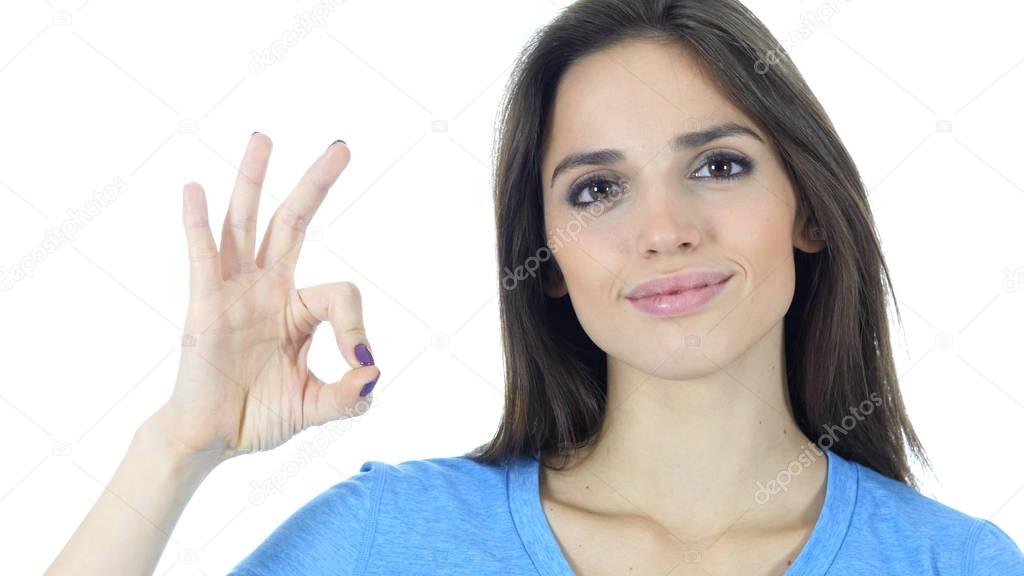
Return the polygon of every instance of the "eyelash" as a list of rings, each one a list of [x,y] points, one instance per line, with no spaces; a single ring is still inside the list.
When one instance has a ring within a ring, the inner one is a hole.
[[[726,151],[714,151],[706,156],[694,173],[700,172],[706,166],[717,161],[725,161],[739,166],[743,169],[738,173],[720,177],[706,176],[697,177],[697,179],[708,179],[720,181],[728,181],[749,175],[752,171],[754,164],[753,160],[744,155]],[[589,202],[576,202],[583,191],[597,184],[610,183],[621,185],[621,180],[608,177],[604,174],[599,173],[585,177],[573,186],[568,195],[568,201],[574,207],[585,207],[601,201],[597,200]]]

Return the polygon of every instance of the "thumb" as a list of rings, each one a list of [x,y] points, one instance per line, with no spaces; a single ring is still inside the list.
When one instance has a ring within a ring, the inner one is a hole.
[[[340,380],[334,383],[327,384],[310,371],[308,373],[308,389],[316,392],[310,395],[313,404],[304,411],[309,415],[308,421],[304,423],[304,427],[323,424],[331,421],[364,414],[370,407],[373,401],[372,389],[379,377],[379,369],[371,365],[350,370],[344,374]],[[367,393],[361,394],[361,390]]]

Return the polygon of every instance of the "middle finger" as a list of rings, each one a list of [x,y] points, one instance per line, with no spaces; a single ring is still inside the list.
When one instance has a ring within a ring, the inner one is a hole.
[[[327,193],[349,162],[350,152],[346,144],[339,140],[331,144],[327,149],[307,170],[296,187],[274,213],[269,224],[257,257],[257,265],[262,268],[282,262],[294,269],[305,232],[312,217],[321,204]]]
[[[222,228],[221,251],[221,262],[225,277],[241,272],[254,266],[256,227],[260,196],[267,170],[267,166],[273,143],[267,135],[257,132],[252,135],[245,152],[237,175],[229,206]]]

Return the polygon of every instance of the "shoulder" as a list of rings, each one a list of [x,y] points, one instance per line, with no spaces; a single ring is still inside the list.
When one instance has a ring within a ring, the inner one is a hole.
[[[374,512],[381,497],[384,477],[382,468],[364,463],[357,472],[317,494],[289,516],[231,570],[230,575],[246,576],[270,574],[304,575],[322,573],[331,566],[339,574],[353,574],[355,567],[364,562],[371,532],[366,528],[374,525]]]
[[[448,456],[391,463],[375,460],[366,460],[354,474],[316,495],[281,524],[254,550],[235,567],[231,574],[318,574],[330,569],[332,573],[359,574],[369,567],[382,569],[407,565],[430,566],[447,557],[448,551],[439,552],[439,541],[467,545],[494,546],[498,550],[507,545],[509,521],[501,521],[507,515],[506,467],[482,465],[464,456]]]
[[[377,521],[379,515],[401,515],[407,523],[434,510],[443,510],[448,513],[472,510],[466,504],[477,506],[490,502],[506,503],[507,467],[481,464],[465,456],[443,456],[431,458],[406,460],[394,463],[377,460],[366,460],[354,474],[317,495],[302,508],[303,515],[311,519],[315,516],[334,517],[342,510],[346,510],[348,516],[362,523]]]
[[[978,519],[938,501],[901,482],[883,475],[868,467],[855,463],[858,473],[857,509],[860,514],[871,514],[876,523],[890,525],[895,529],[909,527],[913,527],[914,532],[940,534],[948,537],[951,533],[966,537],[968,531],[977,523]]]
[[[453,520],[461,518],[492,514],[501,509],[507,509],[508,467],[503,465],[487,465],[479,463],[463,455],[407,460],[394,464],[389,464],[374,460],[364,463],[361,469],[381,477],[381,502],[390,515],[400,515],[407,522],[413,519],[428,519],[435,510]]]
[[[913,563],[915,555],[922,569],[927,562],[934,568],[927,573],[950,574],[1024,574],[1024,554],[1007,534],[991,521],[965,513],[926,495],[903,483],[885,476],[863,465],[853,463],[858,477],[855,508],[848,535],[848,547],[874,551],[876,556],[897,554],[903,557],[899,562]]]
[[[463,455],[404,461],[393,465],[370,460],[361,468],[380,475],[380,496],[373,511],[364,552],[365,563],[368,573],[471,574],[525,573],[532,571],[532,565],[520,538],[510,509],[509,472],[523,460],[513,460],[507,465],[484,465]]]
[[[384,475],[399,488],[410,484],[415,485],[430,484],[465,487],[466,484],[504,482],[507,466],[492,466],[479,463],[463,455],[399,461],[394,465],[375,460],[366,461],[361,467],[360,471],[376,472]]]

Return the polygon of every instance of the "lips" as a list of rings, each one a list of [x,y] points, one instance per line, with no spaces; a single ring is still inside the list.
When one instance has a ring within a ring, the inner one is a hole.
[[[725,289],[733,275],[714,270],[694,270],[680,275],[654,279],[644,283],[629,292],[627,299],[636,310],[653,317],[661,318],[676,317],[691,314],[710,306]]]
[[[713,269],[696,269],[681,274],[649,280],[636,286],[625,295],[626,299],[635,300],[663,295],[678,294],[685,291],[720,284],[728,280],[733,274]]]

